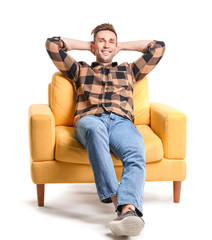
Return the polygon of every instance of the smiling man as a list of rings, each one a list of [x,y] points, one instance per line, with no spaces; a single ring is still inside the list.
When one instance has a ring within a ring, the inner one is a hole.
[[[145,181],[145,151],[143,138],[134,125],[133,98],[133,89],[136,82],[142,80],[158,63],[163,55],[165,50],[165,46],[164,42],[153,40],[144,40],[125,42],[118,42],[116,32],[114,28],[111,24],[100,24],[92,32],[94,38],[92,42],[88,41],[82,41],[69,38],[59,37],[48,38],[46,42],[46,48],[50,57],[58,69],[74,84],[76,91],[76,109],[74,117],[75,133],[75,138],[86,148],[91,166],[94,174],[97,192],[101,202],[106,203],[113,202],[118,217],[109,223],[110,230],[115,234],[121,236],[135,236],[139,234],[144,227],[143,212],[143,193]],[[141,57],[131,64],[125,62],[119,65],[113,61],[114,56],[121,50],[138,51],[142,53]],[[97,60],[90,65],[84,62],[78,62],[70,56],[67,52],[73,50],[90,50],[95,56]],[[123,166],[123,171],[120,183],[118,182],[110,153],[110,151],[117,155],[122,162]]]
[[[99,62],[106,64],[107,63],[111,63],[114,57],[118,51],[117,40],[116,40],[117,38],[115,33],[108,30],[103,30],[98,32],[98,36],[97,33],[94,37],[94,44],[92,44],[92,51],[96,57],[96,61]]]

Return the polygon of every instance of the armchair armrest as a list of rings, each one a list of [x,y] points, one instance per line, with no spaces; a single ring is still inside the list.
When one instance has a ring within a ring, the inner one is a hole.
[[[150,105],[151,117],[151,121],[150,126],[155,133],[159,136],[162,141],[164,149],[164,157],[168,159],[184,159],[186,154],[186,124],[187,122],[186,115],[178,110],[167,105],[158,103],[151,103]]]
[[[29,123],[29,136],[30,154],[32,161],[36,162],[39,161],[53,160],[54,158],[55,136],[55,120],[52,112],[49,106],[44,104],[34,104],[29,107],[28,117]]]

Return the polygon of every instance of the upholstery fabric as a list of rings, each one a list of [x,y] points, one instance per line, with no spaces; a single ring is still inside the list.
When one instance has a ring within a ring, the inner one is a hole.
[[[140,81],[136,82],[134,89],[133,95],[134,111],[135,119],[134,124],[137,125],[149,125],[150,123],[150,109],[149,96],[148,81],[146,77]]]
[[[178,110],[174,108],[164,104],[156,103],[151,103],[151,127],[155,133],[159,136],[163,143],[164,151],[164,157],[174,159],[184,159],[186,154],[186,115]]]
[[[34,162],[31,161],[31,173],[32,181],[37,184],[48,183],[90,183],[94,182],[94,178],[92,170],[89,164],[84,164],[68,163],[52,160],[54,161]],[[175,160],[163,158],[161,161],[146,164],[146,181],[181,181],[185,180],[186,176],[186,162],[183,160]],[[115,166],[115,169],[118,181],[120,181],[122,173],[122,166]]]
[[[30,153],[33,160],[34,161],[43,161],[50,160],[54,159],[55,136],[55,122],[54,117],[48,105],[40,104],[35,104],[30,106],[29,111],[28,117],[29,123],[29,139]]]
[[[73,126],[73,118],[75,111],[76,103],[75,90],[73,84],[59,72],[58,72],[53,75],[52,82],[50,87],[50,91],[49,104],[55,118],[55,125],[58,126]]]
[[[85,147],[81,145],[78,141],[74,139],[74,127],[56,126],[56,140],[55,159],[59,161],[74,163],[83,164],[89,164],[88,156]],[[161,160],[163,157],[163,148],[161,140],[158,137],[151,129],[148,125],[138,125],[137,128],[143,137],[144,138],[146,157],[146,162],[152,162]],[[121,162],[115,154],[111,153],[114,164],[114,166],[122,166]]]

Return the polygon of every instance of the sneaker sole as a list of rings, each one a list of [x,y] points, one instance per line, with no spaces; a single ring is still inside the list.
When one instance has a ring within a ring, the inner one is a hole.
[[[109,228],[110,228],[111,232],[119,236],[136,236],[143,230],[144,226],[144,222],[141,218],[132,216],[127,216],[129,217],[126,217],[120,221],[113,221],[108,224]]]

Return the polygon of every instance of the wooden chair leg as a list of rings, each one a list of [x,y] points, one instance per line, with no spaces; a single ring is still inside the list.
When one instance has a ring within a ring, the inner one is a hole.
[[[44,206],[44,198],[45,184],[37,184],[37,198],[38,206]]]
[[[174,199],[174,203],[179,203],[180,201],[181,186],[181,183],[183,182],[179,181],[173,181],[173,191]]]

